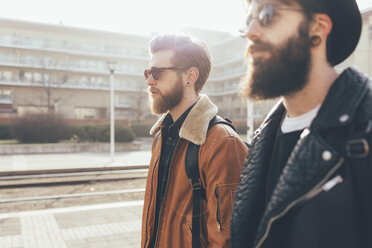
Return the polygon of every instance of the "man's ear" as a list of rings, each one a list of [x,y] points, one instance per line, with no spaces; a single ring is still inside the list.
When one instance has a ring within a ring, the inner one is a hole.
[[[194,67],[189,68],[186,72],[186,80],[190,85],[194,85],[197,80],[199,76],[199,72],[198,68]]]
[[[326,41],[332,29],[333,24],[331,19],[328,15],[320,13],[318,13],[313,15],[313,20],[312,18],[311,26],[310,30],[309,37],[317,36],[321,38],[323,40],[321,41]]]

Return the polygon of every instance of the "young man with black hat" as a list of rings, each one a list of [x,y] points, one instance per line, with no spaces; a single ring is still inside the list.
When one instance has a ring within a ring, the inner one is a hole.
[[[361,29],[361,16],[355,0],[255,0],[247,2],[247,13],[246,26],[242,31],[244,36],[250,40],[247,51],[248,72],[243,82],[243,95],[256,99],[281,98],[254,135],[249,154],[243,168],[238,188],[235,196],[231,229],[233,247],[318,248],[341,248],[372,247],[372,158],[371,154],[372,136],[372,94],[371,83],[367,77],[355,69],[349,68],[340,73],[333,67],[346,59],[354,50],[359,40]]]
[[[145,193],[142,223],[142,248],[151,248],[214,247],[218,248],[230,247],[230,224],[233,200],[233,195],[238,183],[242,165],[249,149],[229,125],[215,122],[211,125],[218,111],[217,107],[209,99],[206,95],[200,93],[208,78],[211,68],[210,56],[207,47],[203,42],[185,35],[164,34],[155,36],[150,42],[149,46],[150,54],[150,63],[144,73],[146,80],[152,112],[156,114],[163,114],[151,129],[151,133],[155,134]],[[196,146],[200,147],[199,152],[188,153],[190,147]],[[186,166],[195,169],[192,173],[186,173]],[[194,177],[189,181],[189,175]]]

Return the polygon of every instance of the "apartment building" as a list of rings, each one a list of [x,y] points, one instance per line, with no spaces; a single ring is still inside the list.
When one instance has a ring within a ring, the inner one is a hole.
[[[143,77],[143,70],[148,62],[147,44],[150,37],[114,33],[69,27],[13,20],[0,19],[0,115],[4,118],[10,118],[32,112],[53,111],[64,115],[70,119],[106,119],[109,115],[110,93],[110,75],[107,66],[108,61],[116,61],[115,80],[115,114],[118,119],[125,119],[138,120],[147,118],[150,114],[146,106],[146,87]]]
[[[8,121],[15,117],[34,112],[51,111],[60,114],[71,120],[108,120],[110,108],[110,75],[107,65],[107,61],[115,61],[114,82],[115,93],[114,102],[116,119],[130,122],[149,121],[157,118],[150,113],[147,101],[146,85],[143,75],[143,69],[147,66],[149,58],[147,46],[151,36],[144,36],[109,32],[72,27],[7,19],[0,19],[0,121]],[[183,32],[188,33],[205,41],[210,49],[213,65],[211,76],[202,92],[209,95],[219,108],[219,114],[228,117],[237,122],[244,123],[247,117],[247,102],[238,96],[240,79],[244,74],[246,67],[244,60],[244,52],[248,40],[233,36],[228,33],[209,30],[185,28]],[[346,67],[352,65],[356,66],[368,75],[372,76],[372,9],[363,10],[363,30],[361,40],[354,54],[337,68],[341,70]],[[254,102],[254,119],[258,122],[262,120],[276,100]]]

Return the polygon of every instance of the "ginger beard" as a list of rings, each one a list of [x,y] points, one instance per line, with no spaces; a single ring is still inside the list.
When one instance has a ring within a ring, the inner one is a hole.
[[[246,75],[241,82],[242,87],[241,94],[246,97],[249,97],[256,100],[271,99],[276,97],[289,95],[303,89],[306,84],[310,67],[310,55],[309,21],[305,19],[300,25],[297,32],[293,36],[289,37],[287,41],[278,46],[258,40],[249,46],[246,53],[246,58],[248,63],[248,67]],[[269,59],[259,59],[253,60],[250,53],[251,49],[256,49],[260,51],[266,51],[270,53]]]
[[[181,77],[179,77],[176,82],[172,87],[171,89],[167,89],[169,93],[163,93],[159,90],[150,86],[148,90],[149,102],[149,103],[151,107],[151,110],[153,114],[159,114],[166,113],[167,111],[172,109],[180,103],[183,97],[184,89],[183,82]],[[156,94],[152,97],[151,92],[155,92]]]

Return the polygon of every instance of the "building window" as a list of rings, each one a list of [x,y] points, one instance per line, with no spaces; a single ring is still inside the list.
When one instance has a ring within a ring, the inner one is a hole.
[[[44,82],[49,82],[50,80],[50,74],[43,74],[44,80]]]
[[[34,80],[37,82],[42,82],[42,74],[38,72],[35,72],[34,75]]]
[[[4,55],[3,53],[1,57],[3,58],[1,60],[7,63],[13,63],[14,61],[14,57],[13,55],[8,53],[4,53]]]
[[[33,62],[33,57],[30,55],[25,55],[24,58],[24,63],[27,64],[32,64]]]
[[[97,119],[104,118],[105,109],[101,108],[87,107],[75,107],[75,118],[78,119]]]
[[[12,72],[10,71],[3,71],[2,74],[2,79],[7,80],[8,80],[8,81],[12,79]]]
[[[85,85],[86,85],[87,81],[88,81],[86,76],[81,76],[80,79],[80,84]]]
[[[62,80],[63,83],[66,83],[68,80],[68,74],[64,74]]]
[[[80,60],[80,68],[84,68],[88,65],[87,64],[86,60],[82,60],[84,59]]]
[[[11,43],[12,39],[11,35],[5,34],[7,35],[3,35],[0,39],[2,43],[6,43],[7,44]]]
[[[32,73],[30,72],[25,72],[24,74],[24,78],[28,81],[32,81],[33,77]]]
[[[94,60],[90,60],[89,63],[89,68],[91,69],[95,69],[96,65],[95,61]]]
[[[18,105],[17,110],[19,116],[23,116],[28,114],[32,114],[47,113],[48,109],[47,107],[41,106],[19,106]]]
[[[0,103],[2,104],[6,103],[4,104],[11,104],[13,101],[13,91],[10,89],[0,89]]]

